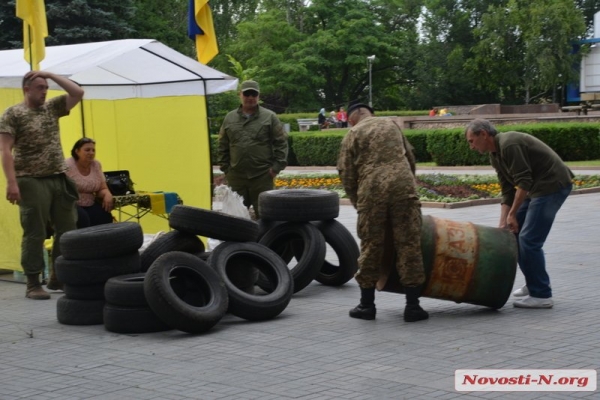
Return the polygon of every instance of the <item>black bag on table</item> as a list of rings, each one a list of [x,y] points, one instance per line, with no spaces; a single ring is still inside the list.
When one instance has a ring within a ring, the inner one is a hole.
[[[117,171],[105,171],[106,182],[108,187],[110,191],[113,196],[121,196],[131,194],[135,194],[133,183],[130,177],[128,170],[121,170]]]

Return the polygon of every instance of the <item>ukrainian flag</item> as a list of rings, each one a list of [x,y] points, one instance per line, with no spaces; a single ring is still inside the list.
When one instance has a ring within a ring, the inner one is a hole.
[[[218,54],[218,48],[211,11],[207,0],[189,0],[188,27],[188,35],[190,39],[195,40],[196,44],[197,57],[199,62],[206,64]]]
[[[23,20],[23,43],[25,55],[25,59],[30,65],[32,70],[40,70],[39,64],[45,57],[45,43],[44,38],[48,36],[48,32],[45,8],[44,0],[16,0],[16,16]]]

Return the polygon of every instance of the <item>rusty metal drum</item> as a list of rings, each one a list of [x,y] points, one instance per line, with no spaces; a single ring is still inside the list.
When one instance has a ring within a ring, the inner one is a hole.
[[[516,275],[518,250],[515,236],[507,230],[465,222],[460,222],[423,215],[421,242],[426,279],[422,296],[439,299],[485,306],[497,309],[503,307],[510,296]],[[384,291],[400,293],[404,292],[393,262],[395,258],[390,243],[386,243],[386,255],[382,270],[382,276],[376,288]]]

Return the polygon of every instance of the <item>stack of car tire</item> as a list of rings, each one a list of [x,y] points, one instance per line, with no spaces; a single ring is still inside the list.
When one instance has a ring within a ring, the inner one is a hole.
[[[175,329],[191,333],[201,333],[210,329],[220,321],[226,312],[251,321],[273,319],[287,307],[293,294],[304,288],[313,280],[332,286],[342,285],[352,278],[357,269],[358,247],[350,232],[335,219],[339,214],[339,199],[336,193],[323,190],[289,189],[261,193],[259,206],[262,219],[258,222],[214,211],[182,205],[175,206],[168,217],[172,231],[157,236],[140,254],[139,250],[143,243],[143,234],[138,224],[128,222],[102,225],[69,232],[63,235],[60,243],[62,254],[56,261],[57,278],[65,284],[65,295],[57,302],[57,316],[60,323],[73,325],[104,324],[107,330],[119,333],[141,333]],[[213,251],[207,253],[198,235],[222,241]],[[338,255],[339,267],[324,260],[328,243]],[[295,257],[298,264],[290,270],[287,265]]]
[[[110,278],[121,275],[139,272],[141,267],[139,249],[143,242],[143,234],[139,225],[131,222],[107,224],[71,231],[62,235],[60,243],[62,256],[57,257],[54,265],[58,280],[64,284],[64,295],[57,300],[57,318],[60,323],[70,325],[85,325],[102,324],[104,320],[104,307],[105,303],[104,288],[105,284]]]
[[[208,237],[222,242],[210,252],[202,252],[198,249],[189,252],[195,254],[200,261],[217,274],[225,288],[226,306],[223,314],[227,311],[236,316],[252,321],[272,319],[278,315],[287,307],[293,294],[293,283],[289,269],[280,257],[270,249],[256,242],[259,235],[259,225],[251,220],[214,211],[181,205],[174,207],[169,217],[169,226],[182,234]],[[270,290],[265,291],[254,287],[259,274],[269,282]],[[155,242],[151,242],[145,252],[155,247]],[[155,267],[155,263],[161,260],[162,255],[151,266],[148,273]]]
[[[339,214],[339,197],[337,193],[326,190],[302,189],[289,189],[262,192],[259,197],[260,224],[261,230],[259,242],[273,250],[288,264],[295,256],[297,263],[291,270],[294,281],[294,291],[298,292],[315,280],[325,285],[340,286],[352,279],[358,268],[359,249],[355,239],[345,226],[336,220]],[[338,258],[338,266],[326,260],[326,244],[334,250]],[[259,286],[266,286],[259,278]]]

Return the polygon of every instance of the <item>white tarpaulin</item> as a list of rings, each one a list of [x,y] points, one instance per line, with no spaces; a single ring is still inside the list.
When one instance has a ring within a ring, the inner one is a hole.
[[[234,77],[222,73],[176,51],[155,40],[147,39],[127,39],[123,40],[70,45],[46,47],[46,56],[40,65],[41,69],[69,78],[85,88],[85,99],[104,99],[149,98],[167,96],[208,95],[237,89],[238,80]],[[0,51],[0,88],[21,88],[22,77],[31,69],[23,56],[23,49]],[[53,82],[49,81],[51,88],[57,89]]]

